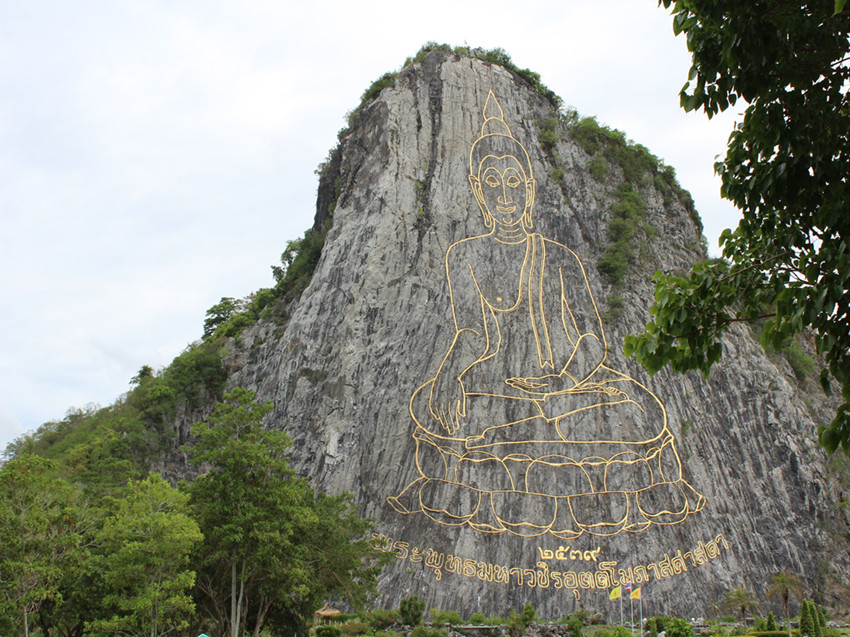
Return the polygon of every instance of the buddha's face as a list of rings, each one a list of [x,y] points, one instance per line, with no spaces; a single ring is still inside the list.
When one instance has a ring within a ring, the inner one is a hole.
[[[477,178],[472,177],[471,181],[474,193],[487,219],[488,215],[499,225],[506,227],[515,226],[521,222],[533,198],[532,183],[528,179],[521,163],[512,155],[495,156],[487,155],[480,164]]]

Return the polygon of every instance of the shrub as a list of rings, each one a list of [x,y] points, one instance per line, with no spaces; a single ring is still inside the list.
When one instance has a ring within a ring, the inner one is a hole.
[[[609,165],[607,160],[602,156],[594,156],[588,163],[587,167],[589,172],[594,179],[599,182],[603,182],[607,177],[609,170]]]
[[[771,631],[769,632],[777,631],[778,629],[774,615],[772,611],[770,611],[766,621],[765,631]]]
[[[667,623],[665,627],[666,635],[668,637],[694,637],[694,632],[690,623],[683,619],[677,618],[671,618]]]
[[[422,623],[422,615],[425,609],[425,603],[420,600],[415,594],[414,596],[407,598],[401,600],[399,608],[402,624],[409,626],[416,626]]]
[[[473,625],[484,625],[488,622],[486,617],[483,613],[477,612],[471,615],[469,619],[469,623]]]
[[[566,617],[563,623],[566,627],[570,637],[582,637],[582,628],[584,624],[581,618],[574,613]]]
[[[788,346],[782,349],[782,353],[790,365],[795,376],[798,380],[802,381],[809,377],[813,376],[817,370],[817,366],[814,360],[804,352],[800,344],[797,340],[791,340]]]
[[[640,237],[652,234],[652,228],[645,221],[646,209],[644,203],[631,184],[623,183],[615,191],[616,200],[611,207],[611,217],[608,223],[607,234],[609,244],[597,264],[598,269],[614,287],[620,287],[631,264],[636,261]]]
[[[370,630],[369,624],[362,622],[349,622],[339,626],[344,635],[366,635]]]
[[[316,637],[341,637],[342,631],[339,626],[327,624],[329,625],[320,625],[315,629],[315,633]]]
[[[463,624],[463,620],[457,611],[444,611],[436,609],[431,609],[430,612],[432,625],[437,626],[448,624],[455,626]]]
[[[548,151],[552,151],[559,140],[559,136],[557,130],[558,121],[556,117],[550,117],[539,122],[540,130],[538,138],[542,146]]]
[[[411,637],[447,637],[448,631],[444,628],[431,628],[421,625],[417,625],[412,629]]]
[[[361,620],[367,622],[374,631],[391,626],[401,619],[398,609],[378,609],[374,611],[360,614]]]
[[[366,90],[361,97],[361,104],[368,102],[378,97],[381,92],[384,88],[393,87],[395,86],[395,81],[398,75],[398,72],[387,72],[374,81]]]

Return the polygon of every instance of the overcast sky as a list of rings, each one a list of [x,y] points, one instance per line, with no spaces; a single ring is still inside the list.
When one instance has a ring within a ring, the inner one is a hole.
[[[737,111],[709,122],[701,113],[686,114],[678,107],[678,93],[687,78],[689,60],[684,39],[673,37],[670,16],[652,0],[464,1],[313,1],[123,0],[85,1],[0,0],[0,446],[49,420],[61,419],[70,407],[113,403],[142,364],[162,368],[201,334],[205,311],[223,296],[242,297],[273,282],[270,269],[288,242],[312,224],[317,183],[313,170],[323,160],[365,88],[385,71],[396,70],[427,41],[505,49],[518,66],[540,72],[543,82],[584,115],[621,130],[675,168],[681,184],[693,194],[713,252],[721,229],[737,224],[737,212],[720,197],[712,162],[723,154]]]

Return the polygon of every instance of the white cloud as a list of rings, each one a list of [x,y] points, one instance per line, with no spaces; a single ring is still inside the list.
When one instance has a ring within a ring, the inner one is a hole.
[[[734,214],[719,201],[712,156],[723,152],[729,124],[681,113],[677,98],[689,64],[684,42],[673,38],[669,16],[655,6],[623,0],[594,3],[562,1],[484,3],[443,0],[413,6],[386,0],[291,2],[287,1],[70,3],[34,0],[3,7],[0,23],[0,295],[4,310],[0,315],[0,444],[88,402],[111,403],[143,363],[161,367],[201,334],[204,312],[222,296],[242,296],[271,283],[270,269],[287,242],[312,224],[316,183],[313,171],[334,143],[346,112],[356,106],[363,90],[382,73],[396,69],[426,41],[506,49],[519,66],[531,68],[568,103],[625,132],[673,165],[705,213],[707,232],[734,222]]]

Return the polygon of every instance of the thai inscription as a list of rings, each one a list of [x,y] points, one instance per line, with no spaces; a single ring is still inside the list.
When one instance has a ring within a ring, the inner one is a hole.
[[[638,585],[679,575],[718,557],[722,552],[730,549],[725,537],[721,534],[686,551],[665,552],[663,558],[655,562],[625,567],[617,561],[603,561],[587,560],[594,566],[594,570],[554,570],[548,561],[537,560],[533,568],[485,562],[462,556],[443,553],[428,547],[411,547],[408,542],[397,541],[380,534],[372,534],[376,550],[395,553],[397,559],[422,565],[431,571],[436,581],[441,581],[444,573],[478,579],[487,582],[537,588],[572,589],[578,597],[580,590],[608,589],[631,582]]]
[[[598,547],[594,550],[571,550],[570,546],[564,547],[562,544],[557,550],[545,549],[538,547],[540,560],[551,560],[555,559],[561,561],[591,561],[596,562],[602,548]]]

